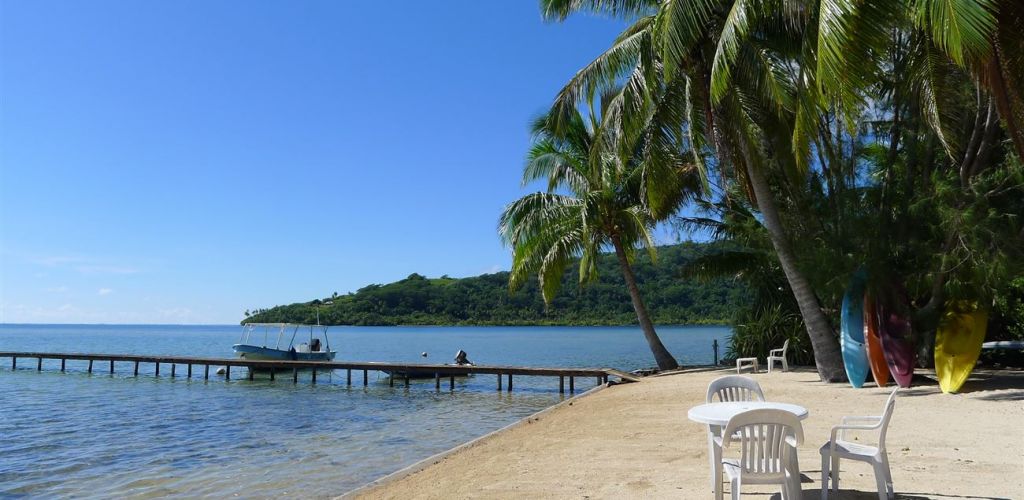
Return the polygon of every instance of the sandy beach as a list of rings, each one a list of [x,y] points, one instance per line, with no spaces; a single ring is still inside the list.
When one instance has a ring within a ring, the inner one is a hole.
[[[711,498],[704,426],[687,420],[687,409],[703,402],[708,382],[735,370],[692,370],[646,378],[642,382],[610,386],[573,400],[450,452],[416,465],[346,496],[355,498]],[[932,381],[919,376],[915,386],[900,393],[887,440],[897,498],[1024,498],[1024,372],[975,372],[961,394],[945,396]],[[820,445],[827,442],[830,430],[845,415],[879,414],[891,388],[877,388],[870,384],[861,390],[844,385],[821,383],[813,370],[797,369],[788,373],[754,374],[769,400],[796,403],[809,409],[809,416],[803,423],[806,441],[799,451],[804,499],[820,499]],[[876,499],[872,470],[866,463],[843,462],[841,498]],[[778,498],[777,488],[749,486],[743,488],[744,498]]]

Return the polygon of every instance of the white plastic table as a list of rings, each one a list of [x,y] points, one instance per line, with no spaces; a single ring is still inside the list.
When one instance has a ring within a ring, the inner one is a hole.
[[[745,402],[718,402],[701,404],[690,409],[687,416],[692,421],[708,425],[708,442],[712,476],[711,481],[715,499],[719,500],[723,499],[722,482],[722,452],[715,439],[733,416],[746,411],[760,409],[775,409],[784,410],[794,414],[801,420],[807,419],[809,413],[806,408],[794,404],[774,402],[749,401]]]
[[[775,409],[784,410],[794,414],[801,420],[806,419],[808,415],[807,408],[794,404],[775,402],[747,401],[749,402],[718,402],[701,404],[688,410],[688,418],[695,422],[724,427],[733,416],[746,411],[758,409]]]

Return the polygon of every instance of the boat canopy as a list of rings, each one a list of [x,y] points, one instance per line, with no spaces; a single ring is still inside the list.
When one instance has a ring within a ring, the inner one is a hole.
[[[259,329],[263,330],[264,336],[263,347],[268,347],[269,334],[272,329],[277,329],[278,333],[278,337],[275,346],[276,349],[289,349],[294,346],[295,338],[299,331],[309,327],[310,345],[314,338],[314,333],[318,328],[324,337],[326,350],[330,351],[330,345],[327,333],[328,325],[292,323],[244,323],[243,330],[239,343],[240,344],[254,345],[251,338],[253,333],[256,333]],[[281,342],[285,333],[290,330],[291,336],[289,342],[285,347],[281,348]]]

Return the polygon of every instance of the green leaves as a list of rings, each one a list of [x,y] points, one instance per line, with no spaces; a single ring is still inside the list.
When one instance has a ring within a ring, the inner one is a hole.
[[[930,33],[938,46],[958,65],[965,67],[974,62],[988,57],[992,49],[992,38],[995,30],[997,6],[994,0],[915,0],[913,7],[913,17],[917,27]]]

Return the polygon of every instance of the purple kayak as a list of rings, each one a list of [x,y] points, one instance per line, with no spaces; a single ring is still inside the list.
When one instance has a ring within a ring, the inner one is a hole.
[[[910,386],[916,362],[917,353],[911,328],[910,313],[910,307],[905,292],[901,289],[889,291],[884,299],[879,301],[876,306],[876,311],[878,318],[878,326],[884,355],[891,374],[900,387],[906,388]]]

